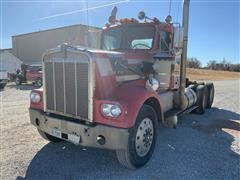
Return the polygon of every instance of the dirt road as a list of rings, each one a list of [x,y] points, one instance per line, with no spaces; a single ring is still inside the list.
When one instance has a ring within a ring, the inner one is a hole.
[[[214,103],[214,107],[206,112],[203,116],[192,114],[186,115],[180,119],[177,129],[160,128],[158,146],[152,159],[147,166],[138,170],[129,170],[124,168],[119,164],[113,151],[107,151],[95,149],[86,149],[65,142],[57,144],[47,142],[38,135],[37,131],[29,122],[28,113],[30,86],[8,86],[5,90],[0,92],[0,116],[1,138],[1,149],[0,153],[1,175],[0,179],[63,179],[79,179],[83,178],[94,179],[165,179],[169,178],[194,179],[209,178],[220,179],[239,179],[240,175],[240,109],[240,99],[239,95],[240,89],[240,82],[231,80],[233,81],[215,81],[216,93]]]

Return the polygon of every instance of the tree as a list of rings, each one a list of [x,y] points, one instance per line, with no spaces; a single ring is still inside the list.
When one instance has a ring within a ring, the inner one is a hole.
[[[188,58],[187,61],[187,67],[192,68],[197,68],[197,69],[201,68],[201,62],[196,58]]]
[[[231,71],[240,72],[240,64],[231,64],[230,67],[229,71],[230,70]]]
[[[222,61],[218,62],[216,60],[212,60],[208,61],[207,66],[208,69],[217,70],[231,71],[240,72],[240,64],[233,64],[229,61],[228,61],[224,58]]]
[[[216,70],[217,66],[216,68],[217,61],[215,60],[210,60],[209,62],[208,60],[207,66],[209,69]]]

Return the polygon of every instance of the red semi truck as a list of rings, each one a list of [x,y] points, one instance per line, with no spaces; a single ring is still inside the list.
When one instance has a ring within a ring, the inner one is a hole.
[[[16,83],[16,85],[19,85],[23,83],[29,83],[29,82],[34,84],[35,86],[40,87],[42,86],[42,67],[41,63],[39,66],[38,64],[34,65],[28,65],[22,64],[21,69],[22,70],[18,69],[15,71],[17,71],[16,74],[10,74],[10,79]]]
[[[59,142],[63,140],[82,146],[115,150],[119,162],[127,168],[139,168],[146,164],[152,156],[157,141],[158,127],[160,123],[174,127],[177,123],[177,116],[187,112],[195,112],[201,114],[212,105],[214,96],[214,88],[212,83],[201,83],[186,81],[186,61],[188,18],[189,1],[185,0],[184,4],[183,25],[185,30],[181,31],[171,23],[171,16],[167,17],[164,23],[155,18],[148,18],[143,11],[139,13],[140,22],[135,19],[116,19],[116,8],[114,8],[109,19],[109,23],[103,28],[101,46],[101,50],[92,50],[85,48],[69,46],[65,44],[50,50],[43,56],[43,88],[32,91],[30,97],[31,101],[29,110],[31,123],[35,126],[42,137],[53,142]],[[181,54],[180,76],[175,72],[176,57]]]

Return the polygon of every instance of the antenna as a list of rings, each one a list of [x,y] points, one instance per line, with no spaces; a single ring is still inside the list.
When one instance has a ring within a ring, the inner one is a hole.
[[[171,13],[172,0],[170,0],[169,3],[169,15],[165,18],[165,22],[169,24],[169,22],[170,24],[172,20]]]
[[[169,5],[169,15],[171,15],[171,10],[172,0],[170,0]]]
[[[90,43],[89,38],[89,18],[88,5],[88,0],[86,1],[87,5],[86,3],[87,7],[87,47],[89,47],[89,41]]]

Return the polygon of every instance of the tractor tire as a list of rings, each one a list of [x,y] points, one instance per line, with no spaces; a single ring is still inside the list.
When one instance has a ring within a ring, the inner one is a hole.
[[[4,86],[5,87],[7,83],[0,83],[0,90],[4,90]]]
[[[35,85],[38,87],[41,87],[42,85],[42,80],[43,79],[39,78],[35,81]]]
[[[194,113],[199,114],[204,114],[207,106],[208,93],[207,88],[205,85],[200,85],[196,87],[197,99],[198,97],[196,105],[199,107],[193,111]]]
[[[62,140],[58,138],[48,134],[39,129],[37,129],[41,137],[48,141],[56,143],[63,141]]]
[[[21,85],[22,81],[21,83],[21,78],[20,77],[16,77],[15,80],[15,84],[17,85]]]
[[[153,154],[155,148],[156,140],[157,142],[158,126],[157,115],[155,111],[151,106],[147,105],[143,105],[143,106],[140,111],[136,120],[135,125],[130,131],[130,133],[128,141],[128,148],[124,150],[117,150],[116,153],[118,159],[120,163],[124,166],[128,168],[133,169],[139,168],[143,166],[149,161]]]
[[[206,108],[211,108],[214,100],[214,92],[215,94],[214,89],[214,84],[212,83],[207,83],[206,85],[208,93],[207,102]]]

